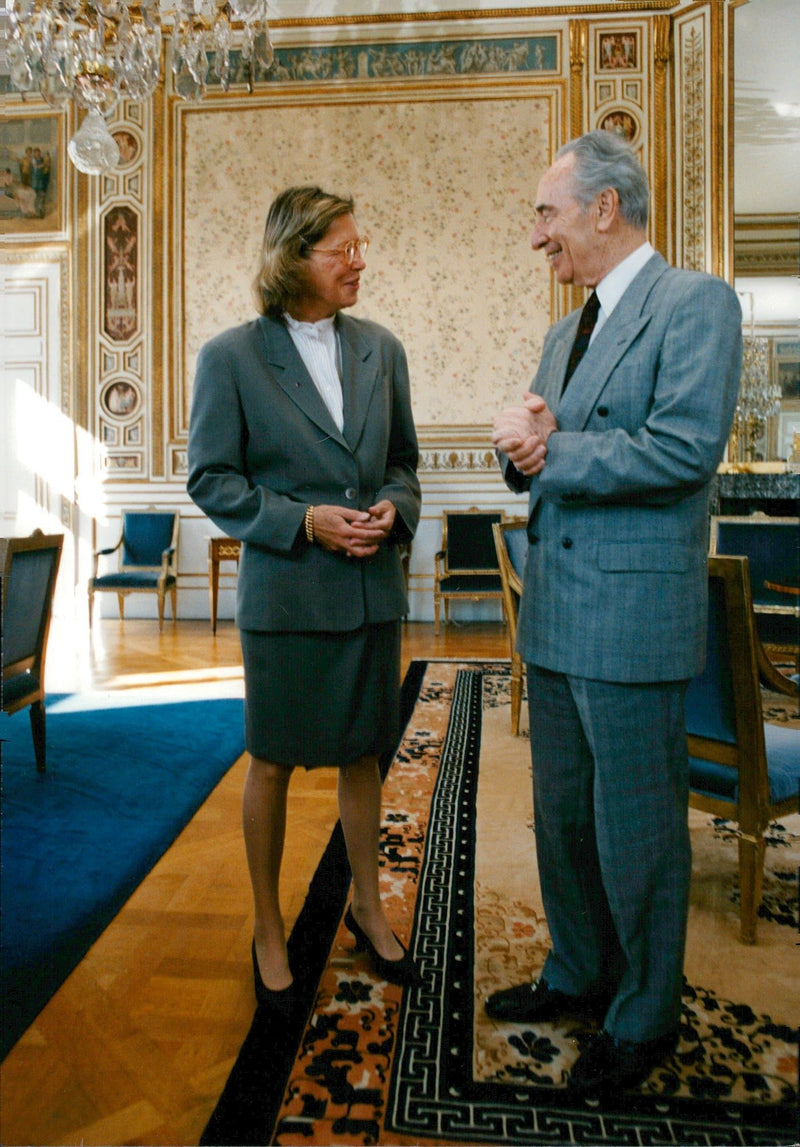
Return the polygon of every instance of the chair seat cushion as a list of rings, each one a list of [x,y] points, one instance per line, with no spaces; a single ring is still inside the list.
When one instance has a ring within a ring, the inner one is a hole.
[[[439,583],[439,592],[448,594],[455,593],[471,594],[489,592],[502,593],[501,579],[499,575],[483,574],[474,575],[468,574],[453,574],[442,578]]]
[[[769,777],[770,799],[773,803],[783,801],[793,797],[797,800],[800,789],[800,730],[777,725],[765,724],[765,738]]]
[[[121,571],[93,578],[91,583],[95,589],[138,589],[157,588],[159,577],[158,572],[145,572]],[[167,576],[165,580],[165,586],[170,587],[175,584],[175,576]]]
[[[40,691],[40,681],[36,674],[27,671],[8,678],[3,681],[3,707],[8,708],[16,704],[28,695]]]
[[[770,803],[778,803],[797,796],[800,783],[800,730],[765,723],[765,740],[769,779]],[[690,756],[689,761],[691,789],[706,796],[736,803],[738,799],[738,773],[736,769]]]

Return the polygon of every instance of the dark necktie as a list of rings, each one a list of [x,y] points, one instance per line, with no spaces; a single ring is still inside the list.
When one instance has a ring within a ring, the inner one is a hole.
[[[570,354],[564,381],[565,389],[574,371],[588,348],[592,332],[596,323],[600,306],[597,294],[593,291],[582,310],[575,339]]]

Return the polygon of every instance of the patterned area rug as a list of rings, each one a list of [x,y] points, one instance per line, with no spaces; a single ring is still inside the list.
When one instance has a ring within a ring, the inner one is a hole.
[[[482,1006],[487,993],[538,974],[549,944],[536,873],[528,737],[511,735],[507,666],[503,663],[416,662],[404,691],[413,712],[385,782],[382,848],[382,892],[399,937],[410,947],[425,977],[423,986],[405,992],[375,977],[341,922],[349,881],[340,833],[335,833],[290,941],[290,955],[310,1009],[294,1027],[279,1029],[258,1014],[202,1143],[211,1144],[623,1144],[787,1144],[797,1140],[798,1021],[797,876],[800,859],[800,816],[771,826],[758,946],[738,943],[736,825],[691,813],[694,865],[681,1037],[676,1053],[639,1088],[604,1102],[571,1100],[564,1082],[591,1027],[576,1018],[530,1028],[488,1020]],[[772,697],[770,719],[796,723],[797,714]]]

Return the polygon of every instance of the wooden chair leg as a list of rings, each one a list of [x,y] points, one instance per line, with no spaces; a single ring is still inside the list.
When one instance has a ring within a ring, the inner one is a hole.
[[[120,620],[124,620],[124,595],[120,593],[117,593],[118,599],[119,612]]]
[[[170,591],[171,600],[172,616],[173,622],[177,621],[177,587],[172,587]]]
[[[434,596],[434,611],[435,631],[435,635],[438,636],[440,632],[440,621],[441,599],[439,595],[435,593]]]
[[[88,614],[89,628],[91,633],[93,623],[94,589],[90,586],[88,592]]]
[[[757,914],[761,899],[763,880],[763,871],[765,855],[765,843],[762,833],[759,838],[742,833],[739,839],[740,922],[740,937],[742,944],[756,944]]]
[[[30,721],[37,769],[42,775],[46,770],[46,723],[44,703],[40,700],[33,703],[30,707]]]
[[[519,666],[512,661],[511,681],[510,685],[511,705],[511,720],[512,732],[514,736],[518,736],[520,719],[523,687],[521,666]]]
[[[157,596],[158,608],[158,619],[159,631],[163,631],[163,626],[165,603],[165,599],[166,595],[165,592],[158,592]]]

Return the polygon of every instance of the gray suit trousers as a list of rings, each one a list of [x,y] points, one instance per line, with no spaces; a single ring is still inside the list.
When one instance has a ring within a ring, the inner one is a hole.
[[[688,828],[688,765],[683,705],[686,683],[616,684],[563,675],[528,664],[527,673],[529,697],[536,843],[542,894],[553,945],[542,972],[550,986],[574,995],[600,985],[615,993],[603,1027],[616,1037],[636,1041],[649,1040],[678,1027],[691,869],[691,851]]]

